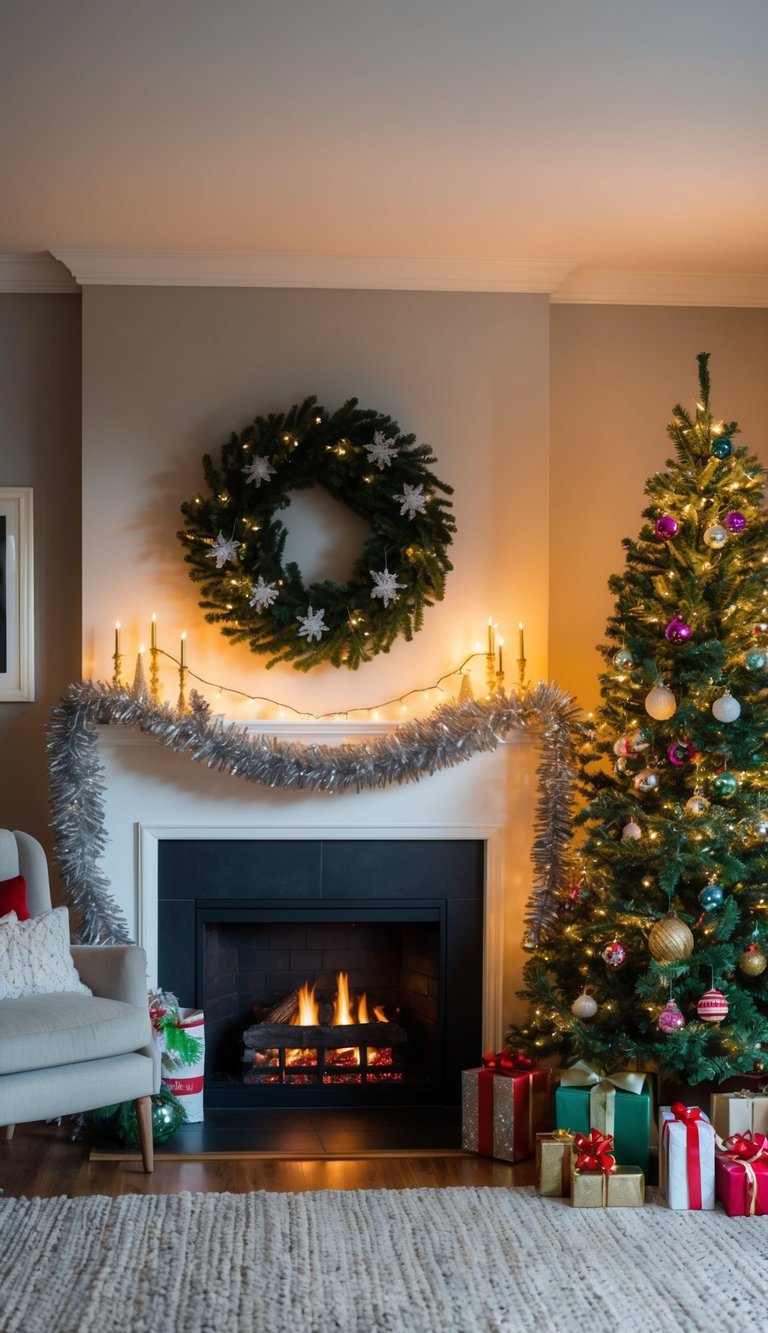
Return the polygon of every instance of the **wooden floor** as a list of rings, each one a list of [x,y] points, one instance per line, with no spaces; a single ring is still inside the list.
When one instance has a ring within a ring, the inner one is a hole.
[[[142,1194],[169,1194],[183,1192],[222,1192],[336,1190],[462,1186],[498,1186],[525,1185],[533,1183],[533,1162],[524,1162],[514,1166],[473,1155],[380,1157],[364,1157],[340,1160],[264,1159],[175,1161],[158,1159],[154,1173],[146,1176],[139,1161],[90,1161],[87,1142],[70,1142],[71,1121],[59,1126],[40,1123],[18,1127],[10,1143],[0,1138],[0,1184],[4,1197],[34,1197]]]

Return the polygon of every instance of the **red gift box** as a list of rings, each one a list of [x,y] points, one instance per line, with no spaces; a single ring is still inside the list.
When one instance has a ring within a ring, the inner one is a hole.
[[[550,1109],[550,1070],[533,1069],[531,1060],[508,1051],[484,1055],[482,1068],[464,1071],[462,1075],[462,1145],[465,1150],[511,1162],[523,1160],[535,1155],[536,1133],[549,1129]]]
[[[716,1153],[716,1196],[723,1204],[728,1216],[747,1216],[768,1214],[768,1137],[761,1134],[732,1135]]]

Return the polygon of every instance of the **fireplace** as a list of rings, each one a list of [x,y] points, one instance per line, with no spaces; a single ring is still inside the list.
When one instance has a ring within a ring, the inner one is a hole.
[[[484,841],[475,839],[254,839],[163,839],[158,847],[158,981],[186,1002],[204,1008],[206,1016],[206,1108],[456,1104],[461,1070],[475,1062],[482,1046]],[[299,1010],[298,994],[302,988],[314,998],[315,1010]]]

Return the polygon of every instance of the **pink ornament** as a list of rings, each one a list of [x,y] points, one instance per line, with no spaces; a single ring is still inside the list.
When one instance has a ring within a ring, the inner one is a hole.
[[[677,767],[681,767],[695,758],[697,752],[694,747],[690,743],[683,741],[676,741],[669,746],[667,752],[667,756],[670,763]]]
[[[602,959],[609,965],[615,968],[619,967],[626,961],[626,950],[619,940],[613,940],[602,952]]]
[[[686,1021],[684,1016],[674,1000],[670,1000],[664,1007],[658,1016],[657,1023],[660,1030],[665,1033],[676,1031],[684,1027]]]
[[[668,514],[661,517],[656,523],[655,528],[657,536],[663,540],[668,540],[676,536],[679,530],[679,525],[676,519],[671,515]]]
[[[729,1004],[724,994],[718,988],[712,988],[703,995],[697,1005],[697,1014],[703,1021],[719,1025],[727,1015],[729,1010]]]
[[[746,526],[746,519],[744,515],[737,511],[731,511],[725,517],[723,521],[725,526],[730,532],[735,533],[743,531]]]
[[[686,641],[691,637],[692,631],[691,627],[679,616],[675,616],[667,625],[665,629],[665,637],[669,642],[678,644]]]

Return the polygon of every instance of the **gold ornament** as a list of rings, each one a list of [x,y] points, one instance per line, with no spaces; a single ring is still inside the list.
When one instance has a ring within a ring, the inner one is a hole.
[[[688,926],[673,913],[670,913],[655,924],[651,930],[648,941],[650,952],[657,961],[663,963],[670,963],[683,961],[690,956],[694,948],[694,938]]]
[[[739,969],[748,976],[759,976],[768,967],[768,959],[755,943],[750,943],[737,961]]]

